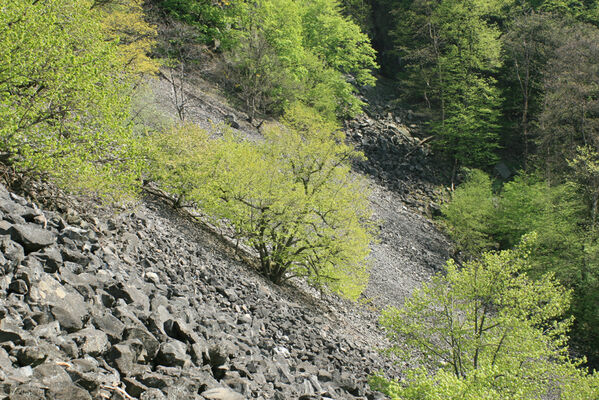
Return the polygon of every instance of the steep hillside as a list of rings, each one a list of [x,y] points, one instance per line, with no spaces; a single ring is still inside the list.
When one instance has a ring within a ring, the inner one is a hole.
[[[190,219],[175,212],[163,200],[149,195],[134,209],[109,212],[90,204],[73,202],[67,214],[42,210],[38,206],[1,188],[0,197],[3,268],[0,303],[0,394],[7,399],[84,399],[97,398],[126,399],[256,399],[373,399],[381,396],[369,390],[366,377],[377,370],[401,372],[375,350],[387,340],[377,326],[378,308],[398,303],[419,283],[426,280],[444,261],[448,244],[429,221],[404,207],[400,197],[372,180],[372,203],[380,225],[380,242],[372,248],[372,276],[364,298],[356,304],[310,290],[299,281],[284,287],[274,286],[241,262],[231,249]],[[223,119],[258,136],[220,96],[198,88],[193,96],[195,119],[206,124]]]

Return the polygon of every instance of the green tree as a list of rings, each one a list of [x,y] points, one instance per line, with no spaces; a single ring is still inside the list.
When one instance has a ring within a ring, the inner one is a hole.
[[[97,7],[98,11],[103,15],[103,25],[104,29],[107,33],[108,39],[119,43],[120,48],[121,61],[131,72],[139,74],[154,74],[158,72],[159,64],[156,60],[149,57],[149,54],[155,44],[157,32],[155,27],[147,22],[143,7],[143,0],[107,0],[99,3],[96,1],[92,7]]]
[[[562,288],[550,274],[535,280],[528,278],[527,246],[534,237],[527,237],[519,248],[495,253],[484,253],[479,261],[471,261],[460,267],[453,261],[448,262],[445,273],[435,276],[432,282],[415,291],[400,309],[390,308],[383,313],[381,320],[391,340],[398,345],[392,349],[416,359],[435,372],[428,374],[425,369],[415,370],[402,382],[385,380],[380,377],[373,380],[377,388],[385,391],[395,399],[436,399],[440,398],[463,399],[530,399],[556,395],[563,399],[594,398],[599,394],[599,375],[587,375],[586,371],[575,368],[580,363],[568,357],[567,332],[572,320],[561,317],[569,307],[570,293]]]
[[[205,174],[212,172],[208,164],[216,162],[209,157],[211,147],[208,134],[193,124],[187,123],[180,125],[173,126],[161,133],[156,133],[148,136],[144,141],[148,157],[150,161],[148,171],[149,178],[158,183],[167,192],[176,197],[175,206],[182,206],[185,202],[198,196],[198,188],[211,177]]]
[[[218,48],[229,49],[235,42],[236,38],[231,29],[231,25],[238,16],[237,6],[245,4],[243,0],[230,1],[226,0],[222,1],[198,0],[150,0],[147,2],[157,7],[160,17],[167,17],[187,24],[193,28],[197,33],[196,40],[200,43],[212,46]]]
[[[482,251],[496,247],[493,236],[492,221],[496,212],[493,196],[491,180],[484,172],[477,170],[469,170],[466,182],[458,187],[452,194],[450,202],[443,205],[442,212],[447,229],[460,251],[464,251],[466,256],[477,255]]]
[[[343,141],[343,135],[336,126],[304,106],[295,105],[285,113],[285,128],[273,126],[265,128],[265,141],[251,142],[226,131],[223,137],[206,142],[206,134],[175,131],[165,138],[157,137],[158,150],[154,168],[162,168],[162,172],[157,175],[164,187],[190,200],[217,223],[225,222],[233,230],[236,237],[256,251],[262,272],[278,284],[294,277],[303,277],[315,285],[324,285],[351,298],[356,298],[364,288],[368,278],[367,259],[372,236],[371,215],[365,182],[350,172],[349,160],[361,155]]]
[[[576,318],[572,333],[577,345],[582,347],[592,363],[596,363],[598,337],[596,333],[599,322],[597,289],[599,285],[599,253],[597,229],[592,216],[592,208],[596,193],[593,184],[596,177],[595,157],[592,152],[582,150],[572,164],[580,181],[551,186],[538,177],[521,175],[505,185],[496,193],[492,192],[489,179],[484,175],[471,179],[456,189],[452,201],[443,207],[444,218],[450,234],[464,252],[466,257],[477,257],[480,252],[495,245],[502,249],[509,249],[517,245],[524,235],[535,232],[537,239],[528,258],[530,276],[535,278],[551,272],[567,287],[574,291],[570,312]]]
[[[572,160],[576,155],[577,146],[589,146],[599,150],[599,86],[596,81],[599,74],[599,29],[593,26],[578,23],[563,32],[563,41],[555,52],[555,57],[547,63],[544,72],[543,88],[544,92],[543,107],[538,117],[539,125],[537,130],[538,136],[539,156],[544,165],[546,179],[552,183],[560,183],[567,174],[568,164],[567,160]]]
[[[296,100],[303,102],[330,118],[352,116],[361,110],[362,103],[354,94],[356,85],[365,85],[375,83],[370,71],[376,68],[375,55],[367,37],[356,24],[343,17],[337,3],[333,0],[324,0],[316,2],[297,2],[289,0],[264,0],[259,2],[239,6],[240,15],[235,26],[238,38],[238,46],[232,49],[227,58],[230,72],[227,77],[250,106],[250,111],[253,115],[256,110],[279,113]],[[353,79],[355,84],[349,83]]]
[[[437,150],[447,155],[455,164],[454,175],[458,166],[485,167],[492,163],[496,158],[500,95],[493,75],[501,64],[500,55],[499,29],[489,21],[503,3],[497,1],[418,0],[398,2],[395,10],[399,23],[394,32],[398,52],[403,61],[399,77],[401,84],[407,88],[407,99],[421,102],[434,117],[431,123],[432,131],[437,135],[436,146]]]
[[[513,123],[507,124],[509,131],[504,133],[505,136],[513,136],[512,130],[518,131],[519,135],[514,141],[509,143],[522,159],[525,170],[528,160],[534,148],[533,137],[539,113],[542,107],[543,99],[543,77],[547,62],[555,56],[555,51],[563,39],[564,21],[549,14],[532,12],[519,15],[508,22],[509,26],[502,38],[504,58],[505,62],[503,76],[504,83],[507,87],[505,91],[504,114],[507,120],[517,120]],[[504,141],[509,141],[508,137]]]
[[[46,174],[53,177],[61,183],[72,188],[87,188],[95,190],[135,190],[139,173],[137,152],[129,121],[131,87],[118,43],[107,39],[103,14],[91,8],[92,1],[56,0],[8,0],[3,2],[0,17],[0,145],[1,160],[23,170]]]

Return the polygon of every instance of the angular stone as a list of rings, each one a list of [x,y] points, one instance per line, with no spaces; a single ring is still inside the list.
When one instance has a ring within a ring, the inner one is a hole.
[[[43,262],[44,266],[44,270],[49,273],[53,273],[59,270],[63,263],[63,259],[60,250],[55,246],[52,246],[45,248],[41,251],[30,254],[34,256],[38,259]]]
[[[177,340],[184,342],[191,343],[195,343],[199,341],[198,335],[192,330],[182,321],[178,319],[175,320],[171,319],[167,319],[163,324],[164,332],[170,337]]]
[[[52,321],[52,322],[40,324],[33,329],[33,335],[40,338],[50,338],[57,337],[60,333],[60,325],[58,321]]]
[[[73,384],[68,384],[64,386],[55,387],[51,387],[48,393],[48,397],[54,400],[93,400],[89,392],[80,387],[76,386]]]
[[[0,235],[10,235],[10,229],[12,228],[13,224],[5,220],[1,220],[0,223]]]
[[[22,348],[17,351],[17,360],[20,366],[28,366],[35,367],[43,363],[48,357],[48,353],[44,349],[39,346],[28,346]]]
[[[42,229],[35,225],[16,224],[10,229],[11,238],[22,245],[26,252],[33,252],[42,249],[51,245],[57,240],[55,234],[47,230]]]
[[[15,279],[10,283],[9,288],[9,292],[15,293],[20,295],[24,295],[28,293],[28,287],[27,282],[21,279]]]
[[[123,284],[119,282],[107,288],[107,292],[111,294],[115,299],[124,299],[126,303],[131,305],[136,308],[143,311],[149,311],[150,307],[150,302],[148,297],[140,290],[131,285]]]
[[[28,287],[30,287],[32,283],[38,282],[42,277],[44,273],[44,270],[40,261],[34,257],[29,256],[25,258],[22,264],[18,266],[15,272],[15,279],[21,279],[26,282]]]
[[[104,314],[94,314],[92,318],[93,324],[100,330],[107,334],[111,341],[116,342],[121,341],[123,337],[123,333],[125,326],[121,321],[108,312]]]
[[[157,389],[152,388],[141,394],[140,399],[141,400],[165,400],[167,399],[163,392]]]
[[[17,386],[12,389],[9,396],[10,400],[35,400],[46,399],[45,394],[45,389],[34,383],[26,383]]]
[[[103,355],[108,349],[110,344],[107,335],[103,332],[94,328],[89,327],[70,335],[71,338],[74,339],[83,354],[87,354],[94,357]]]
[[[55,363],[57,362],[47,362],[38,366],[33,369],[33,375],[35,379],[36,379],[46,386],[51,387],[57,387],[66,386],[73,383],[70,377],[63,367]]]
[[[173,385],[173,378],[154,372],[149,373],[145,373],[141,375],[135,376],[139,381],[145,385],[152,388],[162,389],[169,386]]]
[[[75,242],[81,242],[86,241],[89,234],[87,230],[71,226],[66,226],[60,233],[59,237],[61,240],[65,238],[69,239]]]
[[[125,385],[126,392],[130,395],[136,398],[140,398],[141,394],[148,390],[148,388],[144,385],[133,378],[127,377],[122,379],[122,381]]]
[[[19,322],[9,317],[4,317],[0,322],[0,343],[7,342],[12,342],[18,345],[23,343],[29,336],[26,331],[21,328]]]
[[[64,286],[47,274],[41,278],[39,282],[31,286],[29,296],[32,302],[41,305],[49,305],[54,318],[59,321],[61,327],[71,332],[81,329],[89,314],[87,306],[82,296],[72,289]]]
[[[18,204],[10,199],[0,199],[0,210],[14,218],[15,217],[21,217],[22,219],[22,214],[26,213],[26,209],[22,205]]]
[[[24,258],[24,251],[23,247],[19,244],[13,241],[7,236],[2,236],[0,239],[0,253],[2,253],[5,258],[11,261],[11,265],[14,266],[18,265]]]
[[[84,267],[90,264],[90,258],[81,252],[77,250],[70,249],[70,248],[65,247],[61,249],[61,254],[64,261],[72,262],[79,265]]]
[[[167,342],[161,343],[160,348],[156,360],[159,364],[167,366],[183,366],[187,363],[189,363],[190,357],[186,354],[187,350],[187,346],[183,343],[179,341],[175,340],[170,340]]]
[[[73,308],[66,308],[62,306],[55,306],[51,308],[51,312],[54,317],[67,332],[73,332],[79,330],[83,327],[83,321],[81,317],[77,315],[77,314]]]
[[[244,396],[232,390],[227,388],[222,387],[220,388],[215,388],[204,391],[201,395],[205,398],[209,400],[245,400]]]
[[[158,352],[160,346],[160,342],[144,327],[138,326],[140,327],[134,327],[126,328],[123,336],[127,339],[136,339],[140,341],[143,345],[147,354],[148,359],[147,357],[146,361],[149,361],[155,358]]]
[[[109,362],[110,363],[117,368],[122,375],[127,376],[133,372],[134,368],[134,364],[136,364],[140,354],[143,350],[143,344],[138,340],[134,339],[132,340],[128,340],[112,346],[106,357]]]

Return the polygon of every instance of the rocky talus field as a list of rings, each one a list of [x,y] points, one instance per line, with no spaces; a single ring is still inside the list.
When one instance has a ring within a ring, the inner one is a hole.
[[[0,186],[0,399],[21,400],[46,399],[80,400],[91,399],[222,399],[383,399],[382,395],[368,389],[367,376],[379,370],[397,376],[405,366],[394,363],[376,351],[387,343],[376,323],[380,309],[389,304],[399,305],[407,294],[441,267],[447,257],[448,242],[427,219],[405,206],[405,196],[376,177],[372,181],[372,202],[380,228],[379,241],[373,247],[371,280],[363,298],[355,304],[311,289],[298,281],[282,287],[275,286],[259,275],[219,238],[188,217],[173,210],[166,200],[147,194],[135,207],[110,210],[71,198],[72,207],[62,208],[38,205]]]

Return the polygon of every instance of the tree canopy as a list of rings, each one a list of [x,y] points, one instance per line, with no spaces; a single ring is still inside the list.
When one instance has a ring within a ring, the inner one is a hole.
[[[34,1],[9,0],[3,3],[0,18],[0,134],[0,151],[4,162],[22,169],[50,175],[71,188],[82,187],[119,192],[132,190],[141,170],[136,162],[138,152],[129,121],[131,85],[122,46],[107,26],[112,26],[105,13],[92,8],[93,2],[68,0]]]
[[[467,262],[460,268],[453,260],[447,263],[445,272],[436,276],[432,281],[413,293],[400,309],[390,308],[383,313],[381,322],[396,345],[393,350],[421,361],[423,365],[431,368],[432,374],[423,368],[415,370],[403,381],[388,381],[381,377],[375,378],[372,383],[395,399],[534,399],[557,394],[561,399],[593,398],[599,394],[599,377],[576,368],[578,362],[569,358],[566,334],[572,320],[562,316],[569,307],[570,293],[562,288],[550,273],[532,281],[528,276],[527,248],[534,240],[534,236],[528,236],[517,249],[483,254],[480,260]]]
[[[155,138],[153,170],[159,171],[158,179],[165,189],[184,197],[212,219],[216,224],[223,223],[233,229],[233,235],[256,251],[262,273],[279,283],[294,277],[303,277],[316,286],[326,286],[351,298],[356,298],[364,288],[368,277],[368,256],[372,233],[367,187],[362,179],[350,172],[349,161],[361,155],[343,141],[343,136],[334,124],[324,119],[305,106],[295,105],[285,113],[284,127],[272,126],[266,129],[264,141],[252,142],[225,130],[224,136],[210,140],[206,134],[191,126]]]

